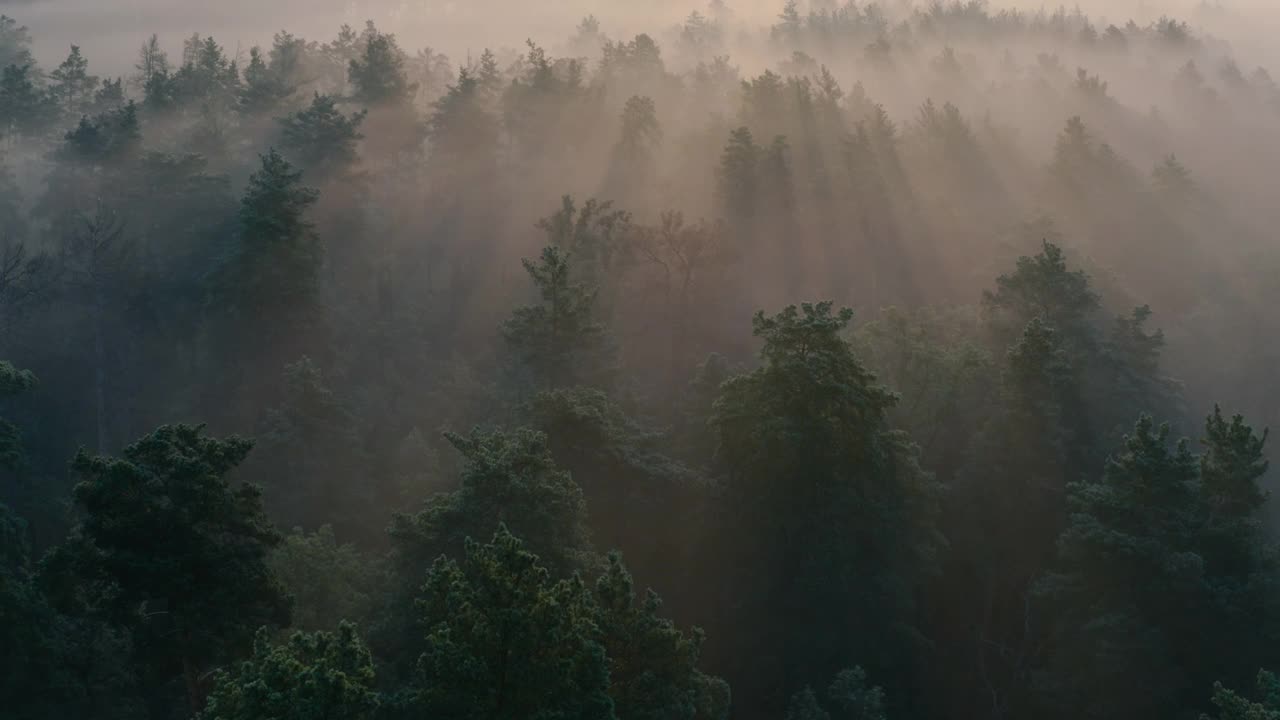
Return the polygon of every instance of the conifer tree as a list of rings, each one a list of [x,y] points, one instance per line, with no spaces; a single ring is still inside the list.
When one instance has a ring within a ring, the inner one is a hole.
[[[497,525],[508,524],[529,541],[530,549],[547,558],[539,564],[558,579],[597,564],[591,546],[582,491],[553,460],[544,434],[525,429],[487,432],[477,429],[468,435],[446,434],[446,438],[462,456],[461,475],[454,490],[431,496],[418,514],[396,515],[389,530],[392,544],[391,561],[396,580],[385,600],[387,606],[373,636],[378,653],[394,667],[398,675],[408,676],[424,647],[416,631],[418,614],[414,606],[423,572],[439,557],[461,558],[471,538],[488,536]]]
[[[385,566],[374,558],[362,552],[352,544],[339,542],[332,527],[326,525],[311,533],[297,529],[285,536],[269,558],[269,566],[284,588],[294,600],[291,627],[303,632],[334,631],[347,621],[361,625],[372,619],[372,612],[386,587]]]
[[[267,411],[260,425],[258,449],[250,466],[265,489],[268,506],[285,527],[301,527],[313,531],[324,525],[332,525],[345,542],[378,540],[381,528],[368,522],[382,490],[368,471],[369,464],[362,448],[356,419],[328,386],[325,376],[310,358],[305,357],[285,367],[282,379],[282,403]]]
[[[487,545],[468,539],[464,557],[455,561],[441,556],[428,574],[420,602],[422,627],[427,631],[427,648],[420,660],[413,706],[427,715],[479,720],[497,717],[567,717],[611,720],[615,717],[614,704],[609,695],[609,665],[595,619],[592,591],[578,578],[555,580],[515,536],[502,526]]]
[[[503,324],[502,334],[512,355],[513,369],[536,389],[552,389],[584,385],[598,385],[607,380],[609,348],[606,331],[595,317],[596,291],[571,279],[570,252],[550,246],[544,248],[538,261],[522,261],[540,296],[540,303],[515,309],[512,317]]]
[[[503,77],[498,65],[497,57],[490,48],[486,48],[479,59],[476,71],[472,74],[477,80],[481,88],[491,102],[497,99],[502,89]]]
[[[313,82],[317,79],[313,75],[317,49],[316,45],[285,31],[279,31],[273,37],[272,46],[268,52],[268,70],[282,88],[288,89],[291,93],[301,85]]]
[[[719,197],[728,217],[735,223],[748,223],[754,215],[757,202],[757,165],[761,151],[755,144],[750,130],[744,126],[732,131],[728,142],[722,154],[717,176]]]
[[[652,186],[656,179],[656,149],[662,138],[662,132],[657,117],[654,101],[650,98],[642,96],[632,96],[625,104],[621,118],[621,135],[613,151],[609,173],[605,185],[610,197],[633,199],[640,192]]]
[[[1055,616],[1053,665],[1046,679],[1048,696],[1062,712],[1106,716],[1153,717],[1175,713],[1183,702],[1195,703],[1195,696],[1185,697],[1196,664],[1202,662],[1186,644],[1200,619],[1184,609],[1195,606],[1203,588],[1205,568],[1196,537],[1198,464],[1185,440],[1170,448],[1168,425],[1157,428],[1149,416],[1142,417],[1120,451],[1109,460],[1103,478],[1069,484],[1070,521],[1059,540],[1059,562],[1040,588]]]
[[[234,437],[222,440],[206,437],[198,426],[163,426],[124,449],[120,457],[93,457],[81,451],[71,465],[80,478],[73,495],[83,518],[62,552],[91,579],[100,578],[111,585],[117,616],[132,630],[136,649],[159,689],[180,676],[191,712],[200,710],[207,691],[205,672],[247,648],[260,625],[288,625],[291,603],[268,569],[265,559],[280,538],[262,511],[260,489],[247,485],[233,485],[226,476],[249,454],[251,443]]]
[[[258,46],[250,48],[250,60],[243,73],[243,83],[239,91],[237,108],[244,114],[252,117],[271,113],[293,94],[294,88],[287,85],[277,72],[268,67]]]
[[[869,683],[865,672],[860,666],[840,671],[826,692],[828,710],[824,708],[812,688],[806,688],[792,697],[787,710],[787,720],[886,720],[884,693],[881,689]]]
[[[1273,673],[1262,670],[1257,673],[1256,688],[1257,701],[1251,700],[1226,687],[1220,682],[1216,683],[1213,690],[1212,703],[1217,709],[1212,716],[1208,714],[1201,714],[1201,720],[1280,720],[1280,679]]]
[[[669,718],[673,720],[722,720],[728,716],[730,701],[729,687],[723,680],[704,674],[698,667],[703,636],[699,629],[687,637],[671,621],[659,616],[662,600],[650,589],[641,600],[635,596],[632,579],[617,552],[610,554],[607,569],[595,584],[595,600],[599,607],[597,624],[603,637],[610,670],[610,693],[619,718]]]
[[[1271,663],[1270,654],[1278,640],[1276,631],[1265,619],[1280,611],[1280,550],[1266,528],[1265,512],[1269,494],[1263,487],[1269,466],[1265,450],[1269,432],[1256,433],[1239,414],[1228,420],[1217,407],[1206,420],[1201,443],[1204,449],[1200,458],[1198,552],[1203,561],[1207,597],[1205,610],[1198,614],[1199,620],[1215,630],[1204,635],[1206,645],[1192,652],[1200,659],[1200,678],[1213,674],[1213,679],[1235,686],[1245,684],[1257,668]]]
[[[328,179],[340,176],[350,170],[358,160],[357,145],[363,137],[359,129],[367,113],[363,110],[347,116],[337,109],[337,100],[333,97],[316,93],[308,107],[290,114],[279,121],[283,132],[281,146],[302,171],[319,178]]]
[[[1033,257],[1019,257],[1014,273],[1002,275],[996,279],[996,291],[984,291],[983,304],[995,328],[1007,338],[1011,332],[1019,332],[1028,322],[1038,317],[1058,334],[1074,356],[1094,350],[1099,297],[1090,287],[1087,275],[1081,270],[1069,270],[1062,248],[1046,241],[1041,252]]]
[[[29,30],[26,26],[18,25],[17,20],[6,15],[0,14],[0,68],[6,68],[10,66],[26,66],[34,64],[30,49],[32,40]]]
[[[317,273],[321,259],[321,248],[313,227],[305,216],[318,197],[318,192],[302,184],[302,172],[295,170],[276,150],[272,149],[261,157],[261,168],[251,176],[241,203],[240,214],[241,232],[236,256],[225,281],[240,312],[247,316],[267,320],[277,313],[310,313],[315,298]]]
[[[968,629],[964,651],[975,682],[983,682],[982,702],[993,712],[1027,712],[1033,696],[1030,679],[1040,660],[1038,649],[1044,646],[1047,630],[1043,615],[1029,600],[1036,583],[1054,566],[1058,538],[1067,524],[1066,488],[1089,469],[1082,458],[1080,382],[1058,333],[1037,317],[1027,324],[1019,341],[1008,350],[995,408],[974,438],[967,459],[953,486],[947,526],[952,578],[959,578],[974,591],[948,604],[947,611],[965,617]]]
[[[154,77],[161,76],[168,76],[171,70],[167,53],[161,48],[156,34],[152,34],[143,44],[139,50],[138,61],[134,66],[136,73],[131,80],[133,84],[144,89],[148,87]]]
[[[441,178],[455,193],[474,182],[492,183],[497,172],[495,151],[498,143],[499,126],[497,120],[486,107],[486,83],[497,83],[496,77],[476,76],[464,68],[459,73],[455,84],[448,86],[445,94],[433,103],[433,112],[429,120],[429,133],[433,162],[438,165]],[[486,71],[482,68],[482,72],[496,72],[496,67]]]
[[[73,115],[86,110],[100,81],[99,77],[88,75],[88,60],[81,54],[79,46],[72,45],[70,54],[59,66],[50,73],[50,77],[53,81],[52,91],[59,99],[64,109]]]
[[[398,516],[392,528],[398,561],[407,568],[421,568],[441,554],[458,556],[466,538],[483,537],[501,523],[516,531],[542,559],[542,564],[558,577],[565,577],[577,569],[589,567],[593,561],[582,491],[567,472],[555,465],[545,435],[524,428],[510,433],[474,431],[468,435],[447,434],[446,438],[462,456],[463,464],[458,489],[431,497],[422,512],[411,516]]]
[[[379,705],[372,658],[361,642],[353,625],[343,622],[335,633],[317,632],[313,634],[295,633],[285,642],[274,644],[265,628],[255,638],[253,657],[229,670],[218,670],[206,709],[197,715],[198,720],[302,720],[312,718],[341,718],[345,720],[373,720]]]
[[[128,102],[124,87],[124,80],[121,76],[114,80],[105,79],[94,94],[91,108],[94,112],[101,113],[116,110],[124,106]]]
[[[183,65],[173,74],[171,91],[176,101],[194,110],[207,109],[214,112],[233,107],[240,90],[240,75],[236,63],[227,57],[223,49],[213,37],[200,38],[197,34],[184,45]],[[153,80],[163,76],[156,74]]]
[[[728,526],[717,531],[735,539],[729,543],[725,589],[739,599],[734,623],[790,620],[767,638],[749,639],[736,651],[739,657],[769,657],[778,669],[767,674],[757,669],[746,681],[769,689],[779,715],[787,695],[837,670],[844,657],[874,658],[875,667],[902,668],[890,647],[902,647],[909,623],[912,589],[930,574],[941,540],[935,527],[937,488],[931,476],[919,469],[912,444],[888,425],[887,413],[897,399],[863,366],[841,334],[853,317],[849,310],[834,312],[830,303],[788,308],[772,318],[758,312],[754,320],[755,334],[763,340],[762,367],[724,383],[713,421],[720,434],[720,454],[726,475],[725,503]],[[870,585],[881,589],[869,594],[858,590]]]
[[[12,132],[25,135],[33,135],[43,132],[47,125],[58,117],[59,111],[57,100],[36,82],[38,72],[32,64],[11,64],[0,69],[0,131],[6,134]]]
[[[0,418],[0,470],[15,473],[26,469],[27,457],[21,441],[21,434],[18,428],[7,420]],[[29,389],[36,384],[36,378],[31,372],[17,369],[7,361],[0,361],[0,398],[16,395]]]
[[[354,89],[355,99],[369,106],[402,102],[408,99],[412,90],[405,71],[405,58],[393,35],[378,31],[370,22],[361,38],[363,48],[358,57],[351,58],[348,65],[349,79]]]
[[[1194,200],[1197,194],[1196,184],[1189,169],[1179,161],[1175,154],[1170,154],[1161,160],[1152,171],[1152,181],[1161,199],[1173,207],[1180,207]]]

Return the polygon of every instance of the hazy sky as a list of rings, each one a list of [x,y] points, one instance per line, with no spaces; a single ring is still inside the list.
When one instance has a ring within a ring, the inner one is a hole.
[[[658,34],[694,9],[705,8],[705,0],[391,0],[87,0],[0,0],[0,9],[30,27],[35,37],[37,58],[47,67],[57,65],[72,42],[80,45],[100,73],[127,72],[135,49],[152,31],[159,34],[166,47],[176,50],[182,37],[196,31],[215,36],[231,53],[268,42],[276,30],[285,29],[308,38],[329,39],[343,22],[358,26],[367,18],[398,34],[407,50],[430,46],[458,58],[489,45],[517,46],[529,37],[550,45],[568,36],[578,21],[589,12],[601,18],[606,31],[619,37],[642,30]],[[1206,5],[1199,0],[1078,0],[1065,5],[1078,6],[1095,18],[1121,23],[1132,17],[1144,22],[1167,13],[1231,38],[1244,66],[1267,64],[1280,54],[1273,41],[1280,29],[1280,3],[1276,0],[1223,0]],[[777,14],[783,0],[729,0],[729,5],[742,17],[760,21]],[[1054,8],[1059,3],[1022,0],[992,0],[991,7]],[[880,0],[890,7],[909,0]]]
[[[31,4],[19,4],[5,10],[32,29],[38,58],[46,67],[61,60],[71,43],[79,44],[96,65],[125,65],[132,59],[119,57],[122,48],[134,49],[149,33],[158,32],[167,47],[177,48],[182,37],[196,31],[214,36],[231,51],[269,42],[272,34],[281,28],[312,39],[330,39],[343,22],[359,27],[367,18],[396,33],[409,50],[429,45],[458,56],[496,42],[516,46],[527,37],[559,40],[569,35],[581,17],[593,12],[607,22],[642,22],[657,30],[683,16],[694,4],[667,0],[590,2],[557,0],[538,2],[507,0],[217,0],[38,0]]]

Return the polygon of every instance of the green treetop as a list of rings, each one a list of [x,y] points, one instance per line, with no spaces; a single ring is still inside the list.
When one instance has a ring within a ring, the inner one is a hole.
[[[713,422],[721,436],[720,454],[727,475],[724,500],[734,542],[729,583],[745,624],[788,618],[786,632],[754,640],[738,652],[745,656],[764,654],[776,659],[779,675],[752,679],[787,694],[836,669],[847,656],[872,657],[886,666],[899,662],[888,649],[903,646],[914,590],[935,565],[934,554],[941,541],[934,527],[938,489],[932,477],[918,467],[915,448],[888,424],[887,413],[897,399],[866,370],[842,335],[853,314],[848,310],[834,312],[831,303],[788,308],[776,316],[755,315],[755,334],[763,340],[761,368],[725,382]]]
[[[468,539],[463,560],[439,559],[429,573],[419,604],[422,624],[427,630],[427,649],[420,659],[415,704],[427,717],[491,720],[506,718],[579,718],[583,720],[611,720],[616,716],[609,692],[609,666],[599,635],[591,591],[579,578],[556,580],[505,526],[485,545]]]
[[[200,720],[315,720],[322,717],[349,720],[372,720],[380,702],[374,688],[374,668],[371,656],[361,642],[353,625],[343,622],[335,633],[317,632],[313,634],[295,633],[284,643],[273,643],[265,630],[258,632],[252,658],[230,669],[217,672],[206,709],[196,717]]]
[[[232,484],[227,477],[248,455],[252,443],[234,437],[222,440],[206,437],[198,426],[163,426],[125,449],[120,457],[94,457],[81,451],[71,465],[81,479],[73,493],[82,518],[64,552],[85,557],[81,565],[115,586],[116,605],[134,632],[134,640],[146,663],[166,679],[180,671],[192,710],[203,704],[205,671],[248,647],[255,631],[262,625],[287,625],[291,603],[266,566],[267,555],[281,540],[263,512],[259,488]]]
[[[357,160],[357,145],[362,138],[360,127],[366,115],[364,111],[346,115],[339,111],[334,97],[317,93],[308,107],[282,118],[280,122],[283,133],[282,146],[288,155],[305,171],[327,179],[350,169]]]
[[[367,105],[377,105],[407,101],[413,88],[409,84],[405,70],[405,58],[393,35],[380,32],[370,22],[361,39],[363,49],[359,56],[351,59],[348,68],[349,80],[353,87],[355,99]]]
[[[608,341],[605,329],[596,319],[596,290],[571,279],[570,253],[555,247],[545,247],[537,261],[525,259],[522,264],[536,286],[541,298],[539,303],[516,309],[502,329],[515,369],[539,390],[602,383],[608,374]]]

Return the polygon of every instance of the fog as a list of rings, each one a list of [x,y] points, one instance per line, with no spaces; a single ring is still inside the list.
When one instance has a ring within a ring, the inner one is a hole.
[[[491,45],[517,47],[527,38],[556,38],[566,35],[585,15],[594,13],[616,30],[643,26],[653,29],[683,19],[688,6],[666,0],[644,3],[641,8],[630,2],[581,3],[574,2],[512,3],[490,0],[463,2],[384,0],[307,0],[265,3],[237,0],[213,4],[191,0],[123,0],[103,3],[92,0],[44,0],[17,7],[24,23],[31,27],[36,38],[35,53],[43,63],[59,62],[68,45],[75,43],[108,67],[120,72],[131,66],[134,55],[121,49],[136,46],[154,32],[173,47],[195,30],[215,36],[230,49],[269,43],[274,32],[283,29],[305,37],[325,37],[344,22],[358,27],[370,19],[398,34],[407,48],[431,46],[458,58]]]
[[[554,573],[596,575],[617,547],[638,581],[661,592],[676,620],[709,629],[703,662],[734,685],[733,715],[689,711],[680,718],[782,718],[805,687],[825,688],[839,669],[865,664],[896,718],[1196,717],[1217,679],[1248,684],[1280,640],[1254,653],[1252,629],[1229,625],[1271,609],[1274,519],[1264,428],[1280,426],[1280,195],[1280,5],[1262,0],[1090,0],[1072,4],[895,0],[348,1],[0,0],[0,501],[24,517],[32,548],[53,551],[86,532],[88,460],[67,464],[78,448],[114,456],[177,421],[259,442],[230,476],[261,486],[266,518],[299,530],[275,557],[313,630],[353,615],[364,622],[385,691],[405,700],[425,645],[408,614],[431,560],[502,524],[526,535]],[[244,656],[228,645],[181,693],[172,654],[125,684],[161,720],[201,706],[218,667]],[[1159,648],[1093,667],[1100,645],[1072,645],[1101,628]],[[1222,611],[1231,630],[1193,632],[1191,616]],[[1077,545],[1117,538],[1129,544],[1090,555]],[[1203,663],[1167,671],[1173,656]],[[1176,595],[1203,580],[1205,597]],[[1106,624],[1141,612],[1143,624]]]
[[[171,47],[195,30],[215,36],[230,49],[269,43],[272,33],[283,28],[305,37],[323,37],[343,23],[359,25],[369,18],[397,33],[408,48],[430,46],[456,57],[490,46],[518,47],[526,38],[561,38],[589,13],[601,19],[605,30],[621,37],[639,32],[654,33],[685,18],[692,8],[690,3],[670,0],[635,3],[626,1],[515,3],[500,0],[444,1],[434,0],[301,0],[265,3],[231,0],[214,4],[190,0],[35,0],[8,4],[33,31],[35,56],[45,64],[60,62],[69,44],[78,44],[108,72],[126,72],[134,62],[127,50],[155,32]],[[1239,0],[1212,3],[1194,0],[1090,0],[1072,3],[992,3],[997,8],[1015,7],[1026,12],[1080,8],[1103,26],[1132,19],[1143,24],[1165,15],[1176,16],[1226,39],[1258,64],[1270,64],[1278,51],[1269,40],[1280,27],[1280,11],[1264,0]],[[741,22],[772,24],[780,8],[777,2],[729,2]],[[906,0],[889,0],[881,6],[907,5]]]
[[[362,242],[393,271],[410,257],[444,275],[457,271],[468,231],[485,238],[486,251],[466,261],[492,263],[449,308],[463,318],[447,352],[476,351],[490,364],[492,329],[520,293],[509,286],[541,240],[534,223],[557,209],[561,195],[606,200],[652,227],[664,211],[734,225],[725,195],[726,145],[733,127],[748,126],[762,155],[779,136],[790,208],[755,208],[742,228],[761,249],[737,257],[733,272],[751,280],[716,280],[704,322],[713,329],[663,361],[687,368],[701,352],[745,348],[742,330],[716,334],[733,318],[809,297],[833,297],[871,316],[887,305],[972,305],[1003,267],[1044,239],[1025,229],[1049,218],[1055,236],[1088,268],[1116,313],[1126,304],[1151,304],[1167,342],[1165,363],[1197,408],[1219,400],[1277,421],[1275,379],[1221,372],[1205,348],[1230,349],[1235,362],[1261,369],[1274,351],[1267,334],[1223,327],[1264,311],[1273,284],[1260,272],[1272,262],[1279,209],[1272,177],[1280,156],[1277,88],[1267,71],[1280,58],[1273,39],[1280,11],[1261,2],[1092,2],[1070,7],[986,3],[924,5],[903,0],[849,7],[837,22],[833,0],[798,2],[798,27],[785,30],[777,3],[584,2],[345,2],[318,0],[303,3],[42,0],[4,5],[30,33],[32,54],[44,81],[76,44],[96,77],[125,76],[125,94],[143,102],[137,50],[153,33],[175,69],[192,32],[213,40],[243,72],[256,45],[268,50],[280,30],[308,43],[288,97],[257,119],[235,114],[234,104],[142,115],[144,145],[169,152],[200,151],[211,127],[217,141],[206,149],[208,167],[240,193],[262,151],[282,140],[274,119],[303,108],[313,92],[328,93],[353,110],[359,105],[343,66],[321,52],[343,25],[392,34],[414,87],[409,108],[369,107],[359,148],[361,185],[321,180],[321,205],[361,205]],[[544,49],[553,72],[588,91],[553,108],[520,107],[515,93],[496,89],[484,105],[501,157],[472,146],[480,137],[457,139],[466,152],[424,136],[462,66],[476,73],[482,52],[492,49],[503,86],[529,73],[527,40]],[[32,212],[32,247],[57,245],[48,221],[55,144],[79,109],[66,113],[38,140],[6,139],[23,207]],[[1117,156],[1127,195],[1059,184],[1053,166],[1066,121],[1081,116],[1089,142]],[[827,197],[851,192],[856,177],[833,181],[848,132],[868,132],[885,198],[854,212]],[[658,379],[646,314],[621,299],[655,278],[642,273],[614,287],[623,355],[644,384]],[[1190,175],[1196,207],[1160,196],[1151,172],[1172,155]],[[632,96],[652,99],[653,134],[629,147],[623,110]],[[789,280],[768,272],[784,259],[793,266]],[[785,249],[762,238],[781,233],[793,242]],[[690,31],[689,18],[696,9],[708,24]],[[657,44],[650,50],[630,42],[642,33]],[[579,25],[590,15],[599,23],[586,34]],[[530,127],[514,127],[522,112]]]

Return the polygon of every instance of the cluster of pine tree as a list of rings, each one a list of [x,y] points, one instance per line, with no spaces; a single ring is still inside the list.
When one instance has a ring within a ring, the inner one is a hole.
[[[641,720],[819,720],[1280,718],[1280,550],[1269,529],[1265,423],[1280,420],[1273,204],[1257,193],[1280,143],[1280,89],[1262,68],[1247,77],[1216,41],[1173,19],[1100,27],[1082,13],[993,11],[980,1],[922,6],[788,1],[772,27],[752,27],[719,0],[663,33],[615,40],[590,16],[555,55],[540,44],[470,56],[460,68],[429,47],[414,53],[372,22],[322,43],[283,33],[237,57],[212,37],[191,35],[174,56],[152,35],[129,76],[96,77],[78,46],[53,70],[36,64],[28,29],[0,15],[0,716],[17,720],[395,720],[402,718]],[[1146,105],[1136,111],[1096,70],[1105,68]],[[770,59],[747,77],[729,54]]]

